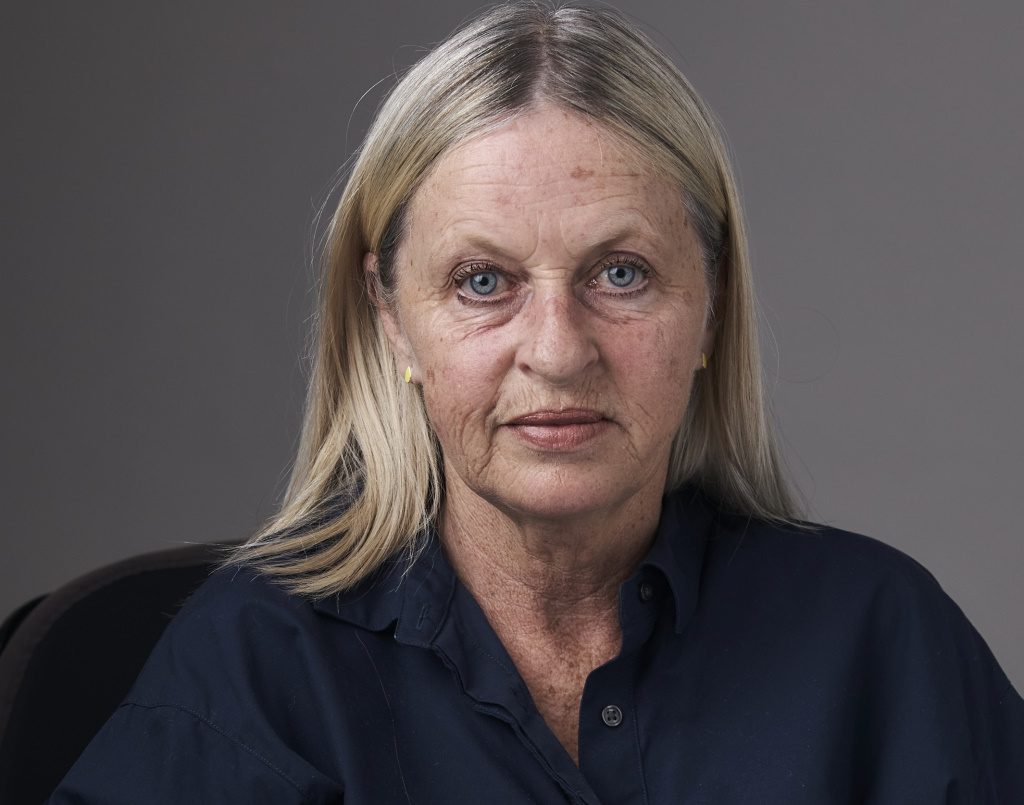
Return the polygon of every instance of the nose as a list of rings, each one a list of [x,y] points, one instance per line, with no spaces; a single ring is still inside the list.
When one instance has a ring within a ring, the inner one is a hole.
[[[599,358],[599,351],[589,327],[590,323],[580,301],[569,290],[536,296],[527,303],[531,306],[530,314],[523,318],[524,329],[517,360],[520,370],[543,379],[553,385],[563,386],[577,381]]]

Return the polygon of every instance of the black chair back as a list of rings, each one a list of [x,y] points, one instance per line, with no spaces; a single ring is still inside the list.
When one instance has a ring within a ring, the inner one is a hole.
[[[41,802],[48,797],[98,730],[124,699],[161,633],[190,594],[206,579],[225,546],[197,544],[136,556],[99,569],[78,578],[49,594],[24,603],[0,625],[0,803]]]

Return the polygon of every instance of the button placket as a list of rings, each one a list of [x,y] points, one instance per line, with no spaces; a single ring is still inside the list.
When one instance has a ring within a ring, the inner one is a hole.
[[[579,743],[579,769],[603,802],[644,802],[644,776],[636,723],[634,689],[637,670],[637,658],[635,654],[618,657],[607,664],[591,672],[584,689],[581,714],[581,727]],[[639,608],[640,604],[634,587],[631,598],[634,606]]]

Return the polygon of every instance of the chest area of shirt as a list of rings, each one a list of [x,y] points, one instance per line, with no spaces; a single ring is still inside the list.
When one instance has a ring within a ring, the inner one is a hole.
[[[832,753],[839,735],[851,733],[857,713],[837,706],[836,689],[817,691],[804,680],[787,680],[751,664],[741,673],[672,653],[666,645],[649,656],[618,657],[588,672],[586,663],[561,661],[561,673],[544,674],[538,662],[523,663],[522,679],[533,705],[502,694],[464,659],[441,663],[432,653],[415,649],[374,658],[377,695],[367,695],[367,710],[354,714],[351,702],[343,709],[367,754],[341,772],[354,802],[374,800],[384,782],[401,773],[411,790],[430,793],[424,801],[552,802],[564,800],[578,803],[683,801],[713,791],[719,803],[784,802],[788,805],[830,802],[826,786],[855,779],[850,757],[838,758]],[[380,734],[366,734],[370,724],[382,727]],[[497,667],[493,674],[507,678]]]
[[[621,647],[621,631],[611,629],[597,639],[588,641],[568,636],[552,637],[542,640],[519,640],[511,630],[505,630],[503,642],[523,681],[538,712],[574,762],[578,763],[578,745],[580,706],[587,680],[595,669],[614,659]]]

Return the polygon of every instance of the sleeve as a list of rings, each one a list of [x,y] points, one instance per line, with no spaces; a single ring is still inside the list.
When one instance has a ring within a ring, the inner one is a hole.
[[[968,676],[967,695],[973,717],[973,731],[975,736],[977,773],[974,803],[981,805],[1024,802],[1024,700],[1007,678],[982,638],[964,618],[970,642],[974,644],[977,657],[981,657],[973,674]]]
[[[904,583],[886,588],[885,627],[884,671],[885,707],[879,718],[885,725],[884,734],[876,736],[889,780],[881,789],[900,795],[883,801],[919,801],[968,802],[974,805],[1024,804],[1024,703],[986,642],[954,600],[947,595],[933,575],[917,563],[909,560],[901,569]],[[942,782],[944,788],[929,789],[931,799],[919,798],[923,786]]]
[[[1024,700],[1015,689],[984,639],[953,599],[942,592],[939,597],[947,612],[946,622],[954,640],[955,648],[952,652],[959,668],[959,690],[969,726],[976,774],[971,802],[975,805],[1002,805],[1006,803],[1024,803]]]
[[[171,705],[148,706],[126,703],[119,707],[94,738],[49,799],[53,805],[84,805],[91,803],[113,805],[145,802],[154,805],[165,803],[272,803],[279,805],[314,801],[305,797],[302,786],[254,749],[196,713]]]

